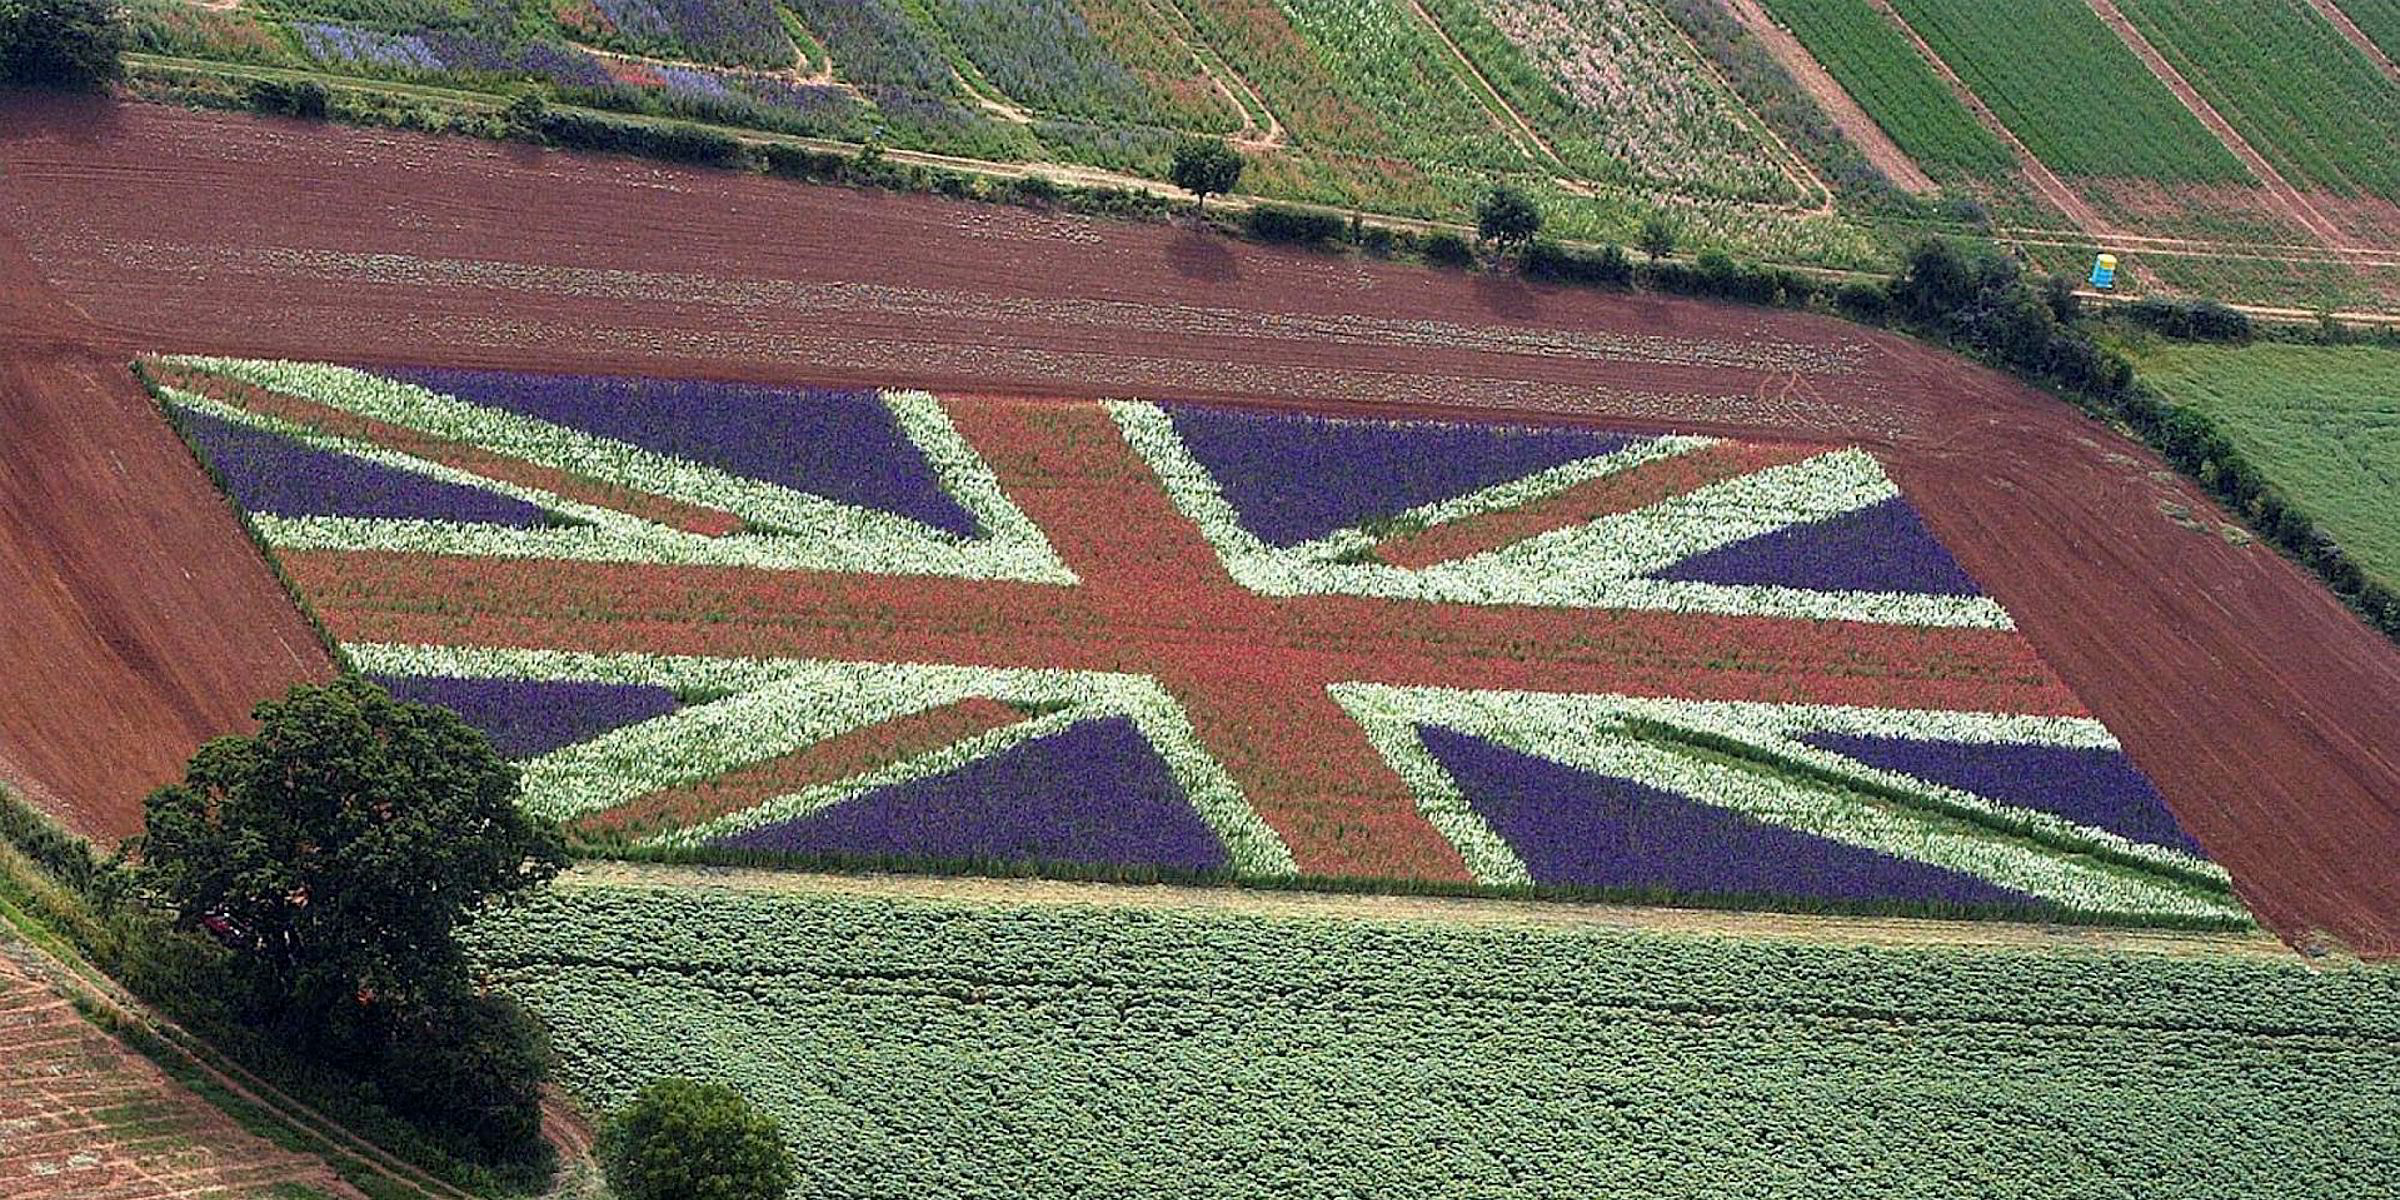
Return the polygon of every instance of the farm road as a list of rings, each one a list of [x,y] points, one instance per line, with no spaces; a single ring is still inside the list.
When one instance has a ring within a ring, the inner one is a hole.
[[[1004,878],[834,874],[758,869],[591,861],[562,876],[558,886],[696,889],[844,897],[866,896],[998,907],[1081,907],[1210,912],[1284,919],[1424,923],[1585,931],[1597,930],[1874,946],[2012,947],[2185,955],[2290,957],[2284,943],[2265,933],[2167,931],[1989,921],[1771,913],[1491,898],[1387,895]]]

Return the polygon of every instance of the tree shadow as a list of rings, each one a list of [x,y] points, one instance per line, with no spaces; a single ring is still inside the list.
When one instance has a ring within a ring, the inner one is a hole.
[[[95,145],[112,137],[123,123],[124,105],[105,95],[68,93],[0,87],[0,143],[53,139],[80,146]]]
[[[1187,227],[1180,230],[1167,247],[1166,259],[1170,269],[1183,278],[1212,283],[1223,283],[1237,280],[1241,275],[1234,253],[1218,237]]]
[[[1496,315],[1510,319],[1527,320],[1538,318],[1541,312],[1539,293],[1517,274],[1496,272],[1473,275],[1472,287],[1478,299],[1486,310]]]

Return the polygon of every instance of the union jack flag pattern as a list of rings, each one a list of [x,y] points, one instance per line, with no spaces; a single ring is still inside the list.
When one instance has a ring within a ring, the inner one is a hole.
[[[594,844],[721,848],[810,862],[997,863],[1203,876],[1314,877],[2242,920],[2228,883],[2117,744],[1930,531],[1871,454],[1854,447],[1458,422],[1376,420],[1213,407],[172,357],[141,365],[156,394],[354,664],[402,697],[453,707],[522,765],[526,804]]]

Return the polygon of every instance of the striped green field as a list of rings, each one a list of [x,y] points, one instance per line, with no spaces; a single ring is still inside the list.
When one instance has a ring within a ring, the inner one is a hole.
[[[2250,174],[2148,70],[2082,0],[1894,0],[1894,6],[2040,161],[2064,176],[2140,178],[2160,183],[2247,183]]]
[[[2120,7],[2169,62],[2269,161],[2295,184],[2350,195],[2363,193],[2400,201],[2400,88],[2308,5],[2285,0],[2120,0]]]
[[[2265,343],[2245,348],[2184,344],[2159,344],[2132,348],[2142,375],[2172,399],[2207,413],[2272,480],[2341,543],[2369,574],[2400,587],[2400,411],[2400,351],[2373,347],[2322,347]]]
[[[2315,965],[2277,951],[2163,953],[1991,945],[1870,946],[1690,933],[1164,907],[862,892],[801,881],[793,893],[578,884],[477,924],[481,961],[552,1029],[570,1086],[603,1110],[659,1074],[727,1081],[780,1120],[802,1168],[800,1195],[830,1197],[1534,1197],[1780,1198],[2125,1196],[2330,1198],[2380,1195],[2400,1154],[2400,1110],[2387,1101],[2400,1067],[2400,971]]]
[[[1915,50],[1896,27],[1862,0],[1763,0],[1772,15],[1789,29],[1910,158],[1938,178],[1949,173],[1987,177],[2008,176],[2016,167],[2009,149],[1976,118]]]
[[[2337,7],[2373,41],[2388,56],[2400,61],[2400,0],[2336,0]]]

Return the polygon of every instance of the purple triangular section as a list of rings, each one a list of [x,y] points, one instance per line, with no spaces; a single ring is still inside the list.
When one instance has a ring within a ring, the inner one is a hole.
[[[1895,497],[1830,519],[1778,529],[1686,559],[1653,577],[1665,580],[1737,585],[1777,585],[1811,590],[1893,592],[1957,596],[1979,596],[1978,587],[1903,498]]]
[[[475,403],[558,424],[843,503],[902,515],[963,538],[978,536],[980,523],[942,488],[934,469],[875,391],[784,387],[704,381],[435,368],[373,368],[377,373]]]
[[[1622,778],[1585,771],[1437,726],[1419,726],[1418,734],[1479,816],[1519,854],[1536,883],[1701,894],[1757,894],[1850,901],[1902,901],[2027,907],[2041,904],[2035,897],[1955,871],[1825,839]]]
[[[2152,782],[2119,750],[2008,743],[1982,743],[1813,732],[1798,738],[1804,743],[1874,767],[1949,786],[2010,805],[2051,813],[2078,823],[2114,832],[2131,840],[2172,847],[2205,857],[2205,850],[2179,824]]]
[[[544,509],[511,496],[392,467],[193,410],[178,409],[176,419],[241,508],[248,512],[278,515],[437,520],[531,528],[551,522]]]
[[[439,706],[453,711],[487,735],[501,756],[521,760],[590,739],[612,730],[674,712],[679,707],[675,694],[661,687],[599,682],[450,677],[373,675],[368,677],[400,700]]]
[[[1211,870],[1227,865],[1222,842],[1200,818],[1155,750],[1129,719],[1114,717],[1085,721],[971,761],[945,774],[875,789],[809,815],[728,837],[720,845],[762,850],[882,858],[1035,862]]]
[[[1270,545],[1292,546],[1340,529],[1470,493],[1570,462],[1616,452],[1635,440],[1627,435],[1572,429],[1534,429],[1494,425],[1329,418],[1175,405],[1168,410],[1176,430],[1251,532]]]

